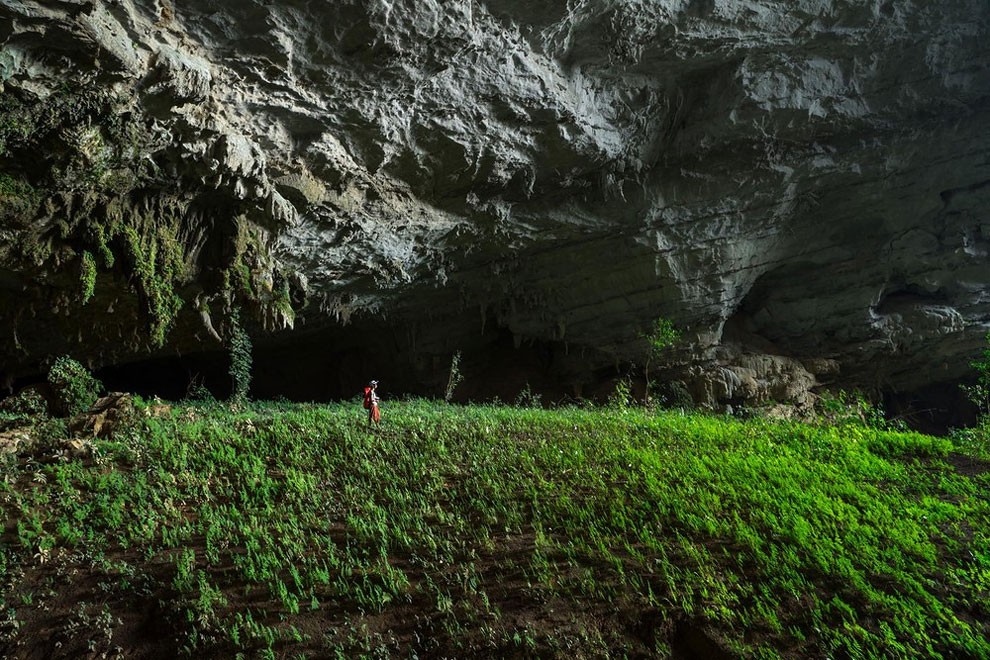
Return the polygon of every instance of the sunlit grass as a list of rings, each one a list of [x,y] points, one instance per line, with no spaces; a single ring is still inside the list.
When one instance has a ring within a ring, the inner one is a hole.
[[[233,412],[220,406],[177,405],[164,417],[150,417],[98,447],[98,459],[12,463],[0,494],[10,527],[0,565],[10,584],[2,607],[15,622],[28,605],[14,574],[62,551],[114,559],[115,574],[143,573],[169,595],[182,650],[196,656],[235,653],[324,656],[530,653],[546,656],[668,653],[685,624],[698,629],[728,652],[772,657],[989,656],[990,572],[987,480],[956,474],[943,460],[950,448],[948,440],[850,425],[839,428],[636,410],[526,409],[411,401],[389,404],[381,430],[368,431],[359,405],[256,405]],[[641,620],[600,625],[601,613],[640,613]]]

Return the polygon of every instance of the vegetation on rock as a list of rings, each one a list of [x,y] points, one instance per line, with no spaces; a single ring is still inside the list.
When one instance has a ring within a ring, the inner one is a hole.
[[[661,358],[666,352],[677,344],[681,338],[681,333],[670,319],[659,317],[652,322],[648,332],[643,335],[647,345],[644,370],[644,402],[649,406],[651,402],[650,391],[651,387],[650,376],[650,366],[653,361]]]
[[[970,400],[979,409],[977,422],[972,428],[958,429],[953,434],[953,440],[967,452],[985,459],[990,459],[990,332],[986,337],[986,345],[978,358],[971,363],[972,368],[976,371],[977,379],[975,384],[963,388]]]
[[[252,348],[250,337],[242,325],[239,309],[235,308],[231,313],[230,322],[230,335],[228,341],[228,347],[230,362],[229,372],[232,386],[232,398],[233,402],[244,403],[247,399],[251,380],[252,358]]]
[[[90,374],[88,370],[77,361],[67,356],[61,356],[56,359],[49,371],[47,380],[53,391],[55,398],[55,412],[64,416],[74,415],[86,411],[97,399],[102,389],[102,384]]]
[[[84,251],[80,258],[81,303],[85,304],[94,296],[97,273],[96,263],[92,253],[88,251]]]

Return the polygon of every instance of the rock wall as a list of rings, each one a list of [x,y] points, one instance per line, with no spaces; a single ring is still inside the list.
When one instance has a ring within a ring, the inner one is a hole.
[[[69,351],[101,365],[168,353],[219,349],[232,306],[252,310],[258,344],[278,354],[304,345],[322,370],[391,368],[414,388],[441,386],[451,354],[463,350],[482,381],[512,363],[522,373],[586,393],[620,365],[644,361],[642,333],[658,315],[673,319],[686,335],[666,366],[700,398],[710,401],[806,397],[794,383],[830,382],[903,391],[962,378],[990,326],[990,8],[984,0],[585,0],[529,2],[510,0],[217,1],[201,2],[0,0],[0,203],[0,371],[9,378],[35,369],[51,353]]]

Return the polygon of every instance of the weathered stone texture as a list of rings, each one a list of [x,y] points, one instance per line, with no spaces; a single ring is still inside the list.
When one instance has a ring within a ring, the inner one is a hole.
[[[577,386],[594,378],[593,368],[640,357],[639,332],[660,314],[688,329],[686,348],[676,355],[685,377],[724,366],[737,376],[734,392],[802,398],[784,358],[835,360],[841,381],[902,390],[961,377],[990,323],[990,7],[985,0],[547,0],[371,0],[355,1],[71,2],[0,0],[0,77],[7,90],[44,98],[67,80],[90,79],[128,101],[119,108],[144,126],[143,158],[181,183],[190,201],[223,199],[215,211],[249,219],[266,253],[251,266],[260,281],[293,277],[293,295],[306,288],[306,306],[294,298],[297,327],[312,330],[362,322],[397,327],[396,353],[446,357],[458,347],[479,351],[496,328],[525,340],[567,345],[553,369]],[[198,285],[210,265],[200,259],[183,294],[188,315],[194,295],[217,301],[219,285]],[[0,285],[34,287],[35,275],[6,264]],[[4,346],[2,360],[11,372],[31,358]],[[197,345],[180,320],[173,342],[188,351]],[[437,362],[410,357],[427,382]],[[757,386],[755,374],[782,375],[779,386]],[[19,173],[18,163],[0,157],[4,171]],[[11,242],[30,230],[4,231]],[[136,344],[114,360],[141,353]]]

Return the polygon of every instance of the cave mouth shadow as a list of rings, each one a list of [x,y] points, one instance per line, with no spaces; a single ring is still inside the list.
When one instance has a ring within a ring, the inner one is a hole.
[[[954,429],[970,428],[978,423],[979,411],[976,405],[971,402],[962,386],[975,384],[975,379],[969,379],[961,382],[937,383],[909,392],[885,391],[882,396],[882,405],[887,419],[891,421],[902,421],[912,430],[932,435],[941,436],[949,435]]]

